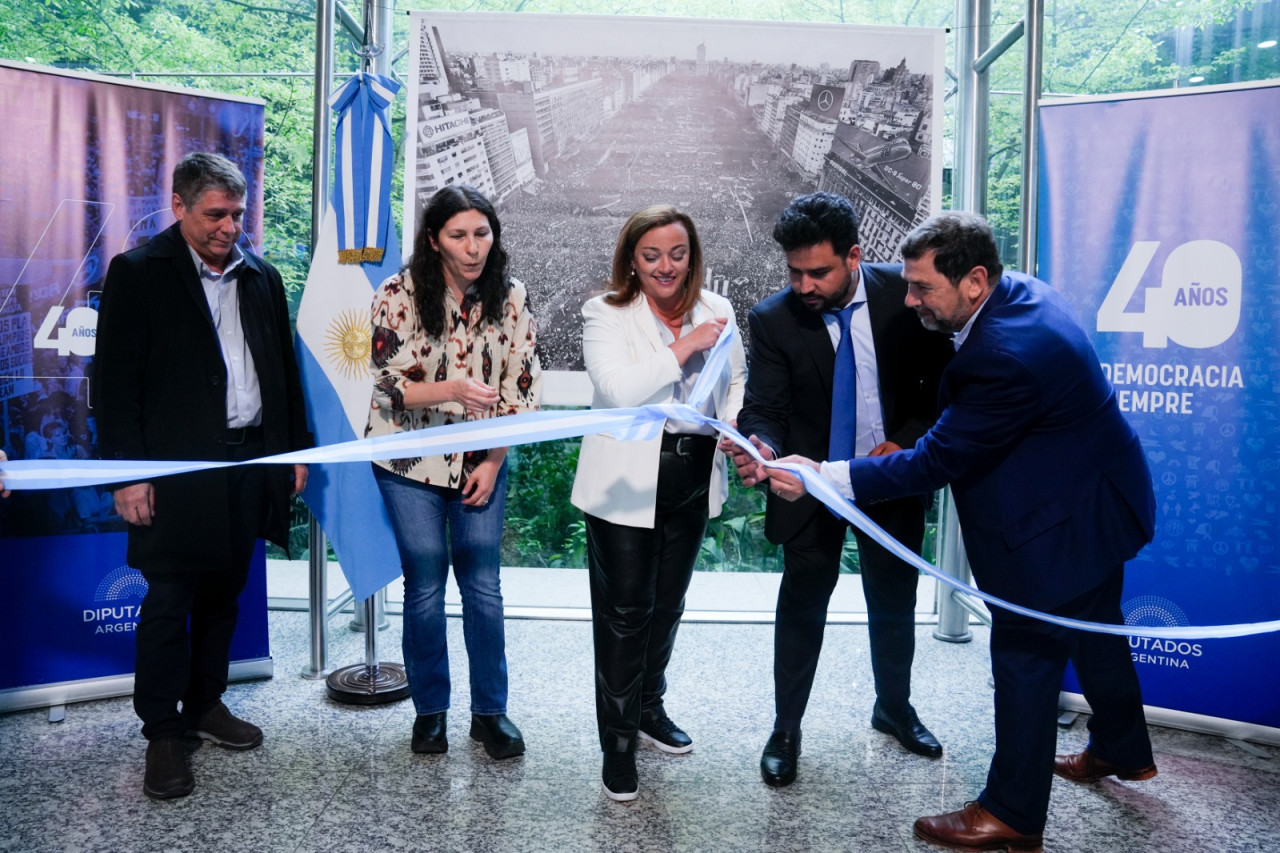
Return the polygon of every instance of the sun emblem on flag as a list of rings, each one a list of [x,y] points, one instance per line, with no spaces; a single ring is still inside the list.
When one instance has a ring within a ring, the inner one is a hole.
[[[371,344],[368,317],[357,310],[348,310],[335,316],[325,333],[325,348],[329,361],[348,378],[355,379],[368,375],[370,368],[370,358]]]

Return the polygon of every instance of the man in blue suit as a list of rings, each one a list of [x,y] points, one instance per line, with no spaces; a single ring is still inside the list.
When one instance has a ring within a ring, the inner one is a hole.
[[[951,485],[974,577],[985,592],[1046,613],[1088,621],[1124,624],[1120,608],[1124,566],[1154,535],[1154,499],[1151,476],[1137,435],[1125,420],[1088,339],[1062,298],[1041,280],[1004,271],[986,220],[972,214],[946,213],[919,226],[902,244],[908,304],[927,328],[952,333],[956,354],[941,378],[938,422],[913,448],[885,456],[817,464],[797,456],[786,460],[811,465],[848,497],[873,502]],[[945,847],[968,850],[1040,850],[1053,773],[1081,783],[1111,776],[1137,781],[1156,775],[1137,677],[1124,636],[1074,631],[997,608],[992,612],[991,655],[995,686],[996,747],[984,792],[960,810],[915,821],[916,835]],[[1091,709],[1089,746],[1080,754],[1055,758],[1057,701],[1067,660],[1072,661]],[[805,492],[797,477],[772,470],[771,488],[792,500]]]

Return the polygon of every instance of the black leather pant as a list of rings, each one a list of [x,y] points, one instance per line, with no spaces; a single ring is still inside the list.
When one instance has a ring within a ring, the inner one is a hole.
[[[615,524],[588,514],[586,521],[596,674],[596,705],[601,748],[605,751],[632,751],[635,747],[641,709],[660,705],[666,688],[665,670],[671,656],[687,591],[708,520],[708,488],[716,444],[713,436],[676,436],[669,434],[664,437],[659,469],[654,527],[650,529]]]

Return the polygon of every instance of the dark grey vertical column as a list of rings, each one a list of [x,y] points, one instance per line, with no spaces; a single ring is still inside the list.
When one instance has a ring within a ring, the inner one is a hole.
[[[1038,110],[1042,87],[1043,70],[1042,66],[1044,6],[1043,0],[1028,0],[1026,18],[1026,42],[1024,79],[1023,141],[1021,215],[1022,230],[1020,259],[1022,270],[1031,275],[1036,273],[1037,251],[1039,143],[1038,128]]]

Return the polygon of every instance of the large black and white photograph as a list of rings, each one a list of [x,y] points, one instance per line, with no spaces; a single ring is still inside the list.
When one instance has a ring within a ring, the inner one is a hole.
[[[785,284],[785,264],[771,236],[776,217],[794,196],[819,189],[847,196],[861,212],[860,242],[867,261],[893,261],[902,236],[940,207],[943,30],[622,17],[423,12],[413,14],[408,87],[404,235],[416,234],[416,214],[438,189],[455,184],[473,185],[496,203],[513,275],[529,287],[546,369],[581,371],[581,305],[604,286],[619,229],[631,214],[651,204],[672,204],[694,218],[706,256],[705,286],[731,299],[742,329],[750,306]]]

